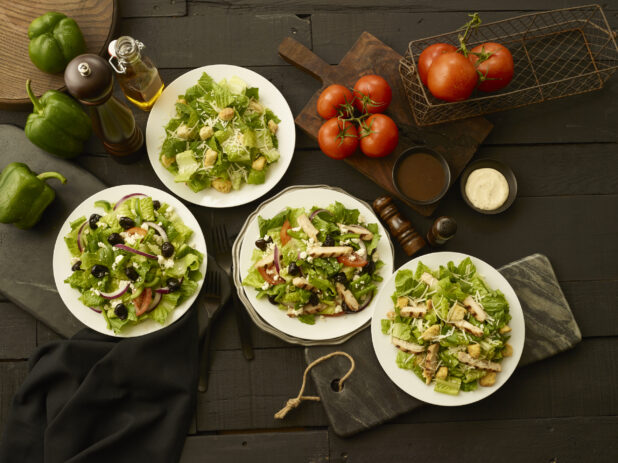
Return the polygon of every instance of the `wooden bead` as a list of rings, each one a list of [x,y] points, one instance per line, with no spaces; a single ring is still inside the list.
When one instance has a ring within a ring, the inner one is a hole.
[[[390,196],[384,196],[376,199],[373,203],[373,207],[380,217],[387,225],[391,233],[398,241],[402,247],[405,253],[409,256],[413,255],[426,245],[425,241],[416,231],[410,222],[403,217]]]

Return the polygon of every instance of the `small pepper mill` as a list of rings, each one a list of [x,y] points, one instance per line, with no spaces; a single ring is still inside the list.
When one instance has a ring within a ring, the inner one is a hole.
[[[435,220],[431,228],[428,232],[426,237],[429,244],[434,247],[443,245],[445,243],[455,235],[457,230],[457,224],[455,220],[449,217],[441,216]]]
[[[131,162],[136,160],[136,156],[130,156],[141,148],[144,142],[144,138],[141,129],[137,126],[133,115],[130,109],[112,95],[114,85],[113,72],[107,61],[95,54],[84,54],[76,57],[67,65],[64,76],[66,86],[69,92],[83,104],[88,107],[94,130],[97,135],[101,139],[106,150],[113,158],[121,162]]]
[[[392,235],[396,237],[400,244],[403,248],[405,253],[409,256],[413,255],[427,244],[424,240],[416,231],[408,220],[404,219],[394,203],[391,197],[385,196],[376,199],[373,203],[373,208],[387,225]]]

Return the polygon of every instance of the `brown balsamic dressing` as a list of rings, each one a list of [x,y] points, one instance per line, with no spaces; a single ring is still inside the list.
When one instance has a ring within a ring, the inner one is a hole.
[[[399,188],[403,194],[412,199],[418,201],[429,201],[437,197],[444,188],[446,179],[445,173],[441,162],[432,155],[420,152],[412,154],[401,161],[396,174],[396,178]]]

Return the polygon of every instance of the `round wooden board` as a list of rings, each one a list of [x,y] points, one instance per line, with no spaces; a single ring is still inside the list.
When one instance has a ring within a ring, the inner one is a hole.
[[[30,61],[28,50],[29,40],[27,34],[28,26],[32,20],[48,11],[59,11],[76,20],[84,36],[88,52],[99,54],[104,51],[113,31],[117,9],[115,0],[87,0],[70,2],[59,0],[13,0],[3,1],[0,10],[0,89],[0,109],[26,109],[30,103],[25,90],[25,83],[29,77],[32,81],[32,87],[35,94],[40,95],[49,89],[64,90],[63,74],[48,74],[41,71]]]

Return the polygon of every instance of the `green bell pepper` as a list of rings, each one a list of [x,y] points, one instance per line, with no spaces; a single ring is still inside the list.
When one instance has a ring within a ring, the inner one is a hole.
[[[55,197],[55,191],[44,182],[47,178],[54,178],[60,180],[64,185],[66,178],[57,172],[47,172],[37,175],[31,171],[25,163],[14,162],[7,165],[0,174],[0,223],[12,223],[19,228],[26,229],[30,228],[38,222],[43,212]]]
[[[50,73],[58,73],[64,71],[68,63],[75,57],[86,52],[86,45],[81,31],[74,19],[68,18],[65,14],[56,12],[48,12],[33,20],[28,28],[29,46],[29,55],[31,60],[40,70]]]
[[[29,79],[26,84],[27,92],[34,106],[34,112],[28,116],[25,128],[25,133],[29,140],[43,150],[63,158],[71,158],[80,154],[83,150],[83,144],[90,137],[92,126],[90,119],[78,103],[68,95],[54,90],[49,90],[39,99],[32,93]]]

